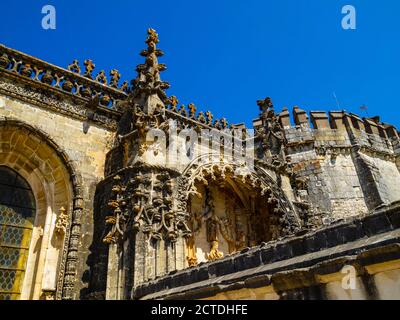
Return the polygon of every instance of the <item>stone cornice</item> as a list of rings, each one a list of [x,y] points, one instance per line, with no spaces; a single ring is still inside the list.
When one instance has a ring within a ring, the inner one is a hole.
[[[33,84],[31,79],[23,79],[0,69],[0,94],[46,109],[62,114],[81,121],[89,121],[97,125],[105,127],[111,130],[115,130],[120,116],[119,112],[102,107],[98,107],[94,110],[87,106],[91,104],[88,100],[66,93],[61,93],[45,84],[38,86]]]
[[[93,97],[97,95],[103,97],[107,95],[110,99],[111,103],[105,103],[105,99],[101,105],[117,110],[116,101],[123,100],[127,97],[127,93],[120,89],[109,86],[98,81],[52,64],[13,49],[0,45],[0,69],[5,70],[25,78],[30,78],[41,84],[45,83],[63,92],[69,92],[75,95],[87,98]],[[72,83],[71,90],[67,90],[67,86],[63,86],[67,80]],[[90,94],[83,91],[88,88],[90,89]]]

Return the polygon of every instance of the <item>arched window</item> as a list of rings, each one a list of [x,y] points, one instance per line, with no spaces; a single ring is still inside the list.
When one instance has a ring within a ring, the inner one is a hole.
[[[35,214],[35,199],[32,190],[24,178],[10,168],[4,166],[0,166],[0,300],[18,299],[20,297],[22,284],[23,282]]]

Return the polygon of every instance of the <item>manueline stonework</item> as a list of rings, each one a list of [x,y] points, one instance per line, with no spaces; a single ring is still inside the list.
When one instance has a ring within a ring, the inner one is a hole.
[[[192,103],[181,105],[176,97],[167,95],[168,84],[160,75],[167,67],[158,61],[164,54],[158,47],[158,33],[149,28],[142,55],[144,62],[136,67],[137,78],[123,82],[118,71],[96,71],[93,61],[85,60],[82,67],[76,59],[65,69],[0,45],[0,299],[254,299],[400,299],[400,134],[394,126],[381,122],[379,117],[363,118],[344,111],[306,111],[296,106],[291,113],[285,108],[278,114],[270,97],[256,101],[260,112],[253,122],[254,135],[242,124],[229,124],[226,118],[216,119],[210,111],[200,110]],[[198,143],[195,147],[188,142],[204,130],[219,132],[226,138],[235,131],[236,146],[222,139],[215,149]],[[226,154],[246,145],[251,146],[252,166],[233,160]],[[354,268],[353,286],[345,286],[344,267]],[[176,161],[170,161],[165,146],[178,145]],[[155,132],[165,139],[157,138],[149,139],[149,134]]]

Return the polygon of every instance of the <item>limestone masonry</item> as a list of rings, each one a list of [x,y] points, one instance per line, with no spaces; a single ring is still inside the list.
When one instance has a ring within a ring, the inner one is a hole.
[[[381,122],[379,117],[365,118],[343,111],[305,111],[297,107],[277,113],[270,98],[257,101],[260,113],[253,122],[254,136],[241,124],[229,124],[225,118],[215,119],[210,111],[199,111],[194,104],[180,105],[178,98],[165,94],[170,85],[159,77],[166,66],[157,61],[164,53],[157,48],[158,34],[149,28],[145,49],[140,53],[145,62],[137,66],[137,78],[123,83],[117,70],[94,72],[95,66],[92,60],[84,60],[84,71],[76,60],[65,69],[0,45],[0,300],[5,299],[400,299],[400,134],[394,126]],[[229,154],[237,151],[243,155],[246,146],[251,146],[253,166],[233,161]],[[191,145],[206,128],[209,133],[205,144]],[[177,159],[171,160],[166,150],[176,146]],[[212,133],[218,133],[218,145],[209,148],[215,140]],[[240,133],[234,136],[235,146],[228,139],[233,132]]]

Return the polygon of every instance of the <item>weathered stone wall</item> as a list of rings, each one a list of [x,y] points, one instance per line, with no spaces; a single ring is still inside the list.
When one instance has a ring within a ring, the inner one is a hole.
[[[93,216],[93,205],[95,189],[97,184],[104,176],[104,172],[105,156],[109,149],[114,135],[110,129],[96,125],[91,125],[87,128],[87,124],[83,121],[49,110],[2,95],[0,98],[0,117],[13,118],[39,129],[53,139],[57,144],[67,155],[74,165],[82,179],[84,206],[83,216],[81,218],[81,236],[79,240],[79,248],[77,266],[76,298],[79,298],[79,293],[81,289],[87,285],[87,259],[92,241],[94,223]],[[72,177],[67,177],[67,185]]]
[[[285,110],[280,114],[280,121],[284,128],[286,143],[286,152],[293,166],[294,173],[305,181],[312,210],[322,223],[329,223],[336,220],[365,214],[383,204],[387,204],[400,200],[399,184],[400,176],[396,160],[398,156],[398,137],[396,129],[388,125],[380,124],[379,120],[361,119],[354,115],[350,115],[343,112],[332,112],[328,115],[324,112],[310,112],[311,122],[305,111],[295,107],[293,111],[294,125],[291,124],[289,111]]]

